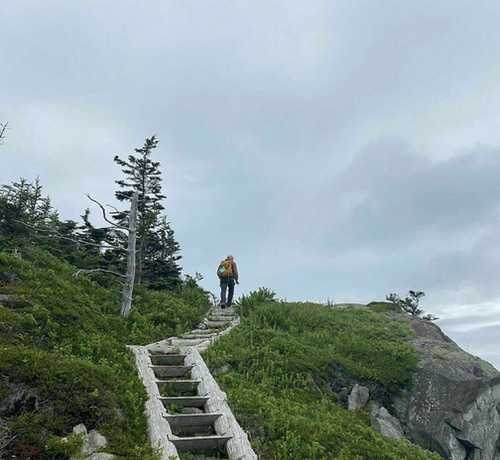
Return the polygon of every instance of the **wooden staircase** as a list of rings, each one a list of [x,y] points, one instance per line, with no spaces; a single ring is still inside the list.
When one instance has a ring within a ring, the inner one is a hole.
[[[148,394],[146,409],[150,439],[153,447],[160,452],[162,460],[180,459],[185,451],[194,454],[201,459],[222,458],[238,460],[256,460],[257,456],[252,449],[246,434],[239,425],[231,411],[226,397],[209,371],[200,354],[220,337],[239,324],[239,319],[232,310],[223,310],[212,308],[207,318],[194,330],[179,337],[173,337],[144,347],[130,346],[135,354],[137,367]]]

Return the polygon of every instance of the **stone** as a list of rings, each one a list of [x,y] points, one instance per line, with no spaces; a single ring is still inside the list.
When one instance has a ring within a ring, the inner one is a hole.
[[[75,435],[83,435],[86,439],[87,435],[87,429],[85,425],[84,424],[80,424],[73,427],[73,430],[72,430]]]
[[[112,460],[116,458],[118,458],[114,455],[109,453],[94,453],[91,455],[85,460]]]
[[[86,439],[85,445],[85,449],[84,454],[88,455],[103,449],[107,446],[107,441],[105,437],[96,430],[94,429],[89,432]]]
[[[230,372],[231,366],[227,364],[212,370],[211,372],[213,376],[215,376],[225,373]]]
[[[371,410],[371,424],[373,428],[383,436],[388,438],[395,439],[400,439],[404,437],[403,429],[399,420],[395,417],[390,414],[385,407],[374,404]]]
[[[83,443],[81,451],[81,456],[86,458],[90,456],[96,455],[99,450],[104,449],[107,445],[107,441],[105,437],[96,430],[94,429],[89,432],[84,424],[78,424],[73,429],[73,433],[76,435],[83,435]],[[105,460],[109,457],[102,457],[101,460]],[[115,458],[113,456],[108,458]],[[112,455],[110,454],[103,454],[106,455]]]
[[[370,395],[369,389],[367,387],[357,384],[355,384],[352,389],[349,395],[348,400],[348,410],[352,411],[364,408],[368,402]]]
[[[419,356],[418,368],[414,376],[411,388],[394,397],[392,402],[397,416],[404,425],[409,439],[425,448],[435,451],[446,459],[457,460],[499,460],[500,432],[500,373],[488,363],[464,351],[441,331],[436,324],[416,318],[404,318],[416,335],[411,341]]]

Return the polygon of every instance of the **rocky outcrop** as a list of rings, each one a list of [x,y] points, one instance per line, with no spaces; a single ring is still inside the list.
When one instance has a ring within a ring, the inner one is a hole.
[[[454,460],[500,460],[500,373],[488,363],[465,352],[441,331],[439,327],[431,322],[412,318],[409,323],[416,335],[412,342],[420,357],[418,369],[414,377],[413,387],[393,399],[395,413],[404,426],[408,438],[424,447],[437,452],[447,459]]]

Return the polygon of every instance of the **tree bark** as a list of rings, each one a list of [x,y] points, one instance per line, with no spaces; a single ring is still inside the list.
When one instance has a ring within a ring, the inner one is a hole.
[[[126,278],[122,293],[121,315],[125,317],[129,314],[132,305],[132,301],[136,267],[136,250],[137,228],[137,218],[138,196],[137,192],[135,192],[132,197],[129,217],[128,234],[127,261],[127,269]]]

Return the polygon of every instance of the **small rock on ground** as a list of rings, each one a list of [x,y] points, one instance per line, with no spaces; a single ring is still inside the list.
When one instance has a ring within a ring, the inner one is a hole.
[[[348,398],[348,410],[352,411],[364,408],[368,402],[370,394],[369,390],[367,387],[357,384],[355,384]]]
[[[371,423],[373,428],[383,436],[389,438],[395,439],[399,439],[404,438],[404,433],[400,421],[395,417],[390,414],[385,407],[380,407],[373,405],[371,412]]]

